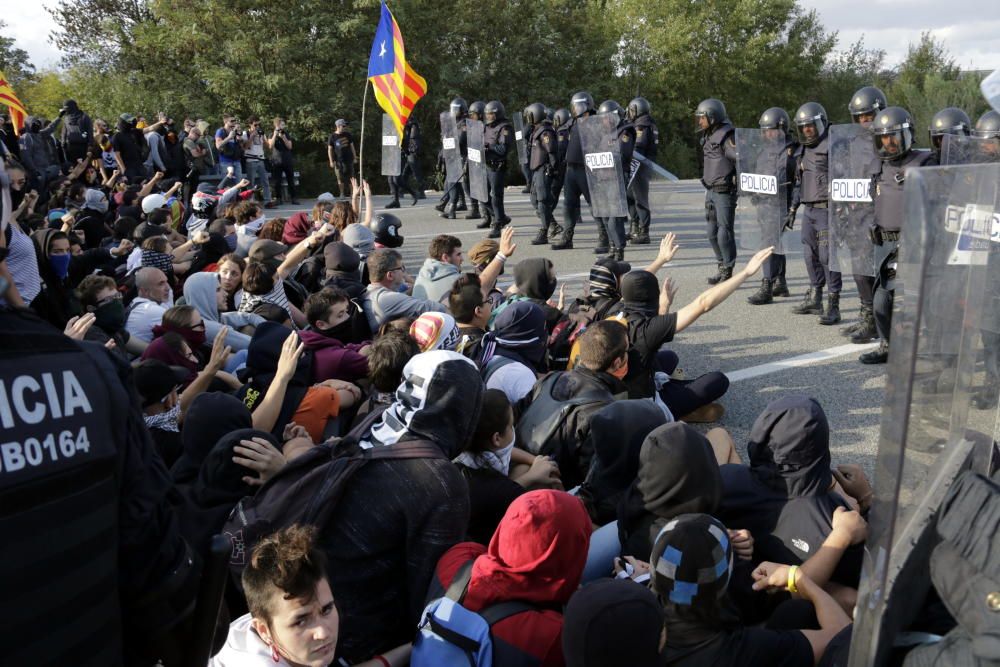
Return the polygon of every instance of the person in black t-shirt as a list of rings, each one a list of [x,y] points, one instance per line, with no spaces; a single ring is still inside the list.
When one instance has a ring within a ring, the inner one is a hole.
[[[347,185],[354,174],[354,167],[356,160],[356,155],[353,138],[349,130],[347,121],[343,119],[338,119],[335,124],[335,131],[328,140],[328,155],[329,165],[335,172],[339,190],[339,195],[342,199],[345,195]]]
[[[780,631],[744,626],[732,610],[727,593],[734,575],[732,546],[724,525],[707,514],[683,514],[667,524],[656,539],[651,560],[652,587],[663,605],[666,619],[666,665],[676,667],[808,667],[820,661],[829,641],[851,621],[840,605],[799,569],[765,562],[753,570],[753,590],[774,592],[785,590],[813,603],[820,630],[788,630]]]
[[[293,205],[299,204],[296,194],[294,167],[293,144],[292,136],[286,127],[284,119],[276,116],[273,120],[274,130],[269,140],[274,149],[273,162],[273,171],[276,189],[281,199],[280,181],[283,174],[287,185],[288,197]]]

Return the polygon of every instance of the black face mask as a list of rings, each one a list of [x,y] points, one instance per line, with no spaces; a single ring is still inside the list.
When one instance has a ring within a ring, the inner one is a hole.
[[[349,317],[342,322],[334,327],[323,329],[316,328],[317,331],[329,338],[335,339],[343,343],[350,343],[357,342],[353,340],[353,320]]]

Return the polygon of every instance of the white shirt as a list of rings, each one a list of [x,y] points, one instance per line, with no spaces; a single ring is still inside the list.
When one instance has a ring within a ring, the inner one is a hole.
[[[486,384],[486,389],[499,389],[507,396],[512,404],[529,394],[536,382],[535,373],[527,366],[519,362],[505,364],[494,371]]]
[[[242,616],[231,623],[226,641],[222,649],[209,662],[208,667],[288,667],[288,663],[281,656],[277,662],[272,659],[270,647],[265,643],[253,629],[251,624],[252,618],[249,613]]]
[[[127,317],[126,328],[129,334],[147,343],[153,340],[152,330],[154,326],[161,324],[163,315],[169,307],[169,304],[160,304],[142,297],[137,297],[130,305],[131,311]]]

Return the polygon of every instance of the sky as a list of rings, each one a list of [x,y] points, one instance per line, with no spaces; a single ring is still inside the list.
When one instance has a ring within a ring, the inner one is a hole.
[[[961,68],[987,70],[1000,68],[1000,11],[990,10],[991,0],[951,0],[945,4],[938,0],[799,0],[803,8],[817,10],[826,29],[839,32],[839,48],[845,48],[864,35],[866,47],[886,50],[888,66],[898,64],[905,56],[908,44],[917,42],[922,31],[930,30],[934,36],[943,41]],[[57,66],[60,53],[47,39],[55,24],[43,5],[54,5],[54,0],[39,2],[22,3],[16,12],[5,12],[3,18],[7,23],[6,35],[15,37],[17,47],[27,51],[38,69]]]

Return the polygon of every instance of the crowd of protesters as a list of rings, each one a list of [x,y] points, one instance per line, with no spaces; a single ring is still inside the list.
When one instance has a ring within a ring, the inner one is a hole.
[[[670,342],[759,271],[770,248],[687,304],[675,303],[676,287],[662,269],[680,251],[672,233],[663,237],[654,261],[642,269],[608,257],[593,264],[585,295],[557,295],[556,269],[548,258],[524,259],[513,266],[514,285],[501,292],[496,281],[517,252],[511,228],[464,251],[458,237],[437,235],[414,279],[403,261],[399,218],[373,212],[370,187],[350,177],[348,151],[332,137],[329,151],[342,189],[287,219],[267,217],[273,201],[266,160],[295,203],[291,137],[282,120],[224,118],[216,131],[206,120],[160,117],[152,125],[123,113],[114,126],[89,117],[70,101],[55,122],[30,119],[17,149],[5,147],[1,281],[4,312],[17,312],[37,332],[59,335],[118,369],[119,411],[135,411],[140,425],[127,437],[142,456],[140,486],[162,490],[145,511],[163,520],[139,522],[161,551],[180,543],[189,564],[205,561],[214,534],[232,538],[232,559],[211,665],[449,665],[434,652],[455,639],[443,625],[442,598],[486,619],[510,602],[491,626],[493,665],[520,665],[810,665],[845,654],[873,491],[858,466],[831,461],[831,433],[821,405],[802,395],[774,400],[752,425],[745,462],[727,431],[690,425],[717,421],[729,380],[719,372],[688,379]],[[170,627],[134,629],[135,617],[92,626],[123,634],[107,664],[172,664],[156,634]],[[79,656],[59,662],[65,651],[88,651],[51,641],[7,652],[12,664],[91,664]],[[118,556],[125,573],[133,560],[154,561],[128,538],[124,519]],[[74,601],[76,616],[107,611],[100,601]],[[145,593],[122,585],[122,608]],[[134,480],[121,478],[116,487],[129,494]],[[180,617],[195,604],[172,606]]]

